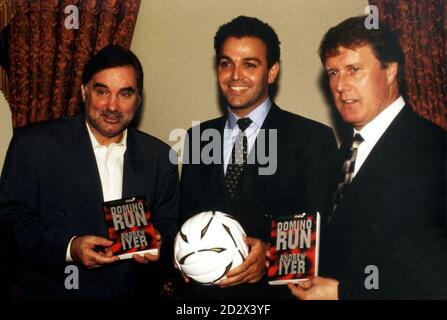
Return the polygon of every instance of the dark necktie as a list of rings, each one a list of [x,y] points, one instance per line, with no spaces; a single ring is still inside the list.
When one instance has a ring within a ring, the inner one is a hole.
[[[250,118],[242,118],[237,121],[240,130],[236,138],[234,143],[230,160],[228,164],[226,174],[225,181],[225,185],[230,196],[234,197],[238,185],[241,177],[244,170],[245,165],[247,162],[247,138],[244,132],[249,126],[252,122]]]
[[[337,190],[333,200],[332,207],[333,213],[339,204],[343,197],[343,193],[344,187],[352,182],[354,169],[355,167],[355,163],[357,156],[359,146],[364,140],[360,134],[355,134],[347,157],[343,163],[342,171],[342,177],[341,181],[337,184]]]

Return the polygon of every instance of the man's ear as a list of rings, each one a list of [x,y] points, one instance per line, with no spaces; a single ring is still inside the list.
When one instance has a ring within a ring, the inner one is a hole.
[[[268,73],[268,83],[271,84],[275,81],[279,73],[280,67],[280,66],[279,62],[276,62],[270,69]]]
[[[84,85],[82,83],[81,88],[81,92],[82,100],[85,104],[86,98],[86,90]]]
[[[398,73],[399,65],[397,62],[391,62],[389,63],[388,63],[386,68],[387,80],[387,84],[390,85],[397,81],[397,77]]]
[[[142,102],[142,96],[140,92],[138,96],[137,108],[141,108]]]

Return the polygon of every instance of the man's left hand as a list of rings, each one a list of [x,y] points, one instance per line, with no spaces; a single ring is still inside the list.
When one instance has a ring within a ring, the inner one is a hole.
[[[156,248],[158,249],[158,253],[155,255],[149,253],[145,253],[144,256],[138,255],[140,254],[135,254],[133,255],[133,259],[137,262],[141,264],[146,264],[150,262],[156,262],[159,260],[161,247],[162,241],[160,233],[156,230],[156,234],[155,239],[157,242]]]
[[[297,285],[290,283],[289,282],[288,286],[294,296],[301,300],[338,300],[338,288],[339,282],[335,279],[319,277],[312,278],[314,279],[301,282]]]
[[[244,262],[236,268],[232,270],[227,273],[227,278],[220,281],[219,284],[221,287],[225,287],[238,285],[244,283],[256,283],[264,276],[266,268],[268,265],[267,255],[268,253],[268,246],[261,240],[256,238],[246,237],[245,240],[250,249],[249,253]]]

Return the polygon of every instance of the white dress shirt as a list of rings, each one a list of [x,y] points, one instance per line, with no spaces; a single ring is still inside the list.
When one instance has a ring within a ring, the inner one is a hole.
[[[357,153],[353,175],[354,178],[367,158],[369,154],[377,142],[395,118],[405,105],[404,99],[400,96],[399,98],[395,100],[392,104],[387,107],[378,115],[370,122],[363,127],[360,131],[354,130],[353,135],[359,133],[363,137],[364,141],[359,145]]]
[[[127,146],[127,129],[123,132],[123,136],[120,142],[116,143],[112,143],[107,146],[99,144],[92,132],[87,123],[88,132],[93,148],[99,173],[100,177],[104,201],[109,201],[122,198],[123,172],[124,156]]]
[[[252,121],[248,128],[244,132],[247,138],[247,155],[251,149],[255,142],[256,138],[263,123],[271,107],[271,101],[268,96],[261,105],[256,108],[244,118],[250,118]],[[231,156],[233,146],[237,136],[240,130],[238,124],[237,126],[237,121],[241,118],[236,115],[228,109],[228,115],[226,125],[224,131],[224,173],[226,174],[227,167]]]
[[[112,143],[107,146],[100,144],[95,137],[90,128],[88,123],[86,123],[87,130],[92,144],[99,173],[104,201],[109,201],[122,198],[123,173],[124,157],[127,146],[127,128],[123,133],[122,139],[117,143]],[[68,245],[66,253],[66,262],[72,262],[71,252],[70,254],[72,240],[76,237],[72,237]]]

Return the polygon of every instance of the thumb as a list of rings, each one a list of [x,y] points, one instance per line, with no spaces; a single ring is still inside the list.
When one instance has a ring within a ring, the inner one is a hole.
[[[256,243],[257,239],[255,238],[250,237],[246,236],[244,237],[244,241],[248,246],[252,246]]]
[[[311,288],[313,284],[311,280],[307,280],[303,281],[300,281],[298,284],[298,286],[306,290]]]
[[[292,284],[294,283],[290,283],[289,282],[288,287],[293,295],[299,299],[301,300],[305,299],[305,290],[296,285]]]
[[[154,228],[155,232],[155,237],[157,240],[161,239],[161,235],[159,231],[158,230]]]

